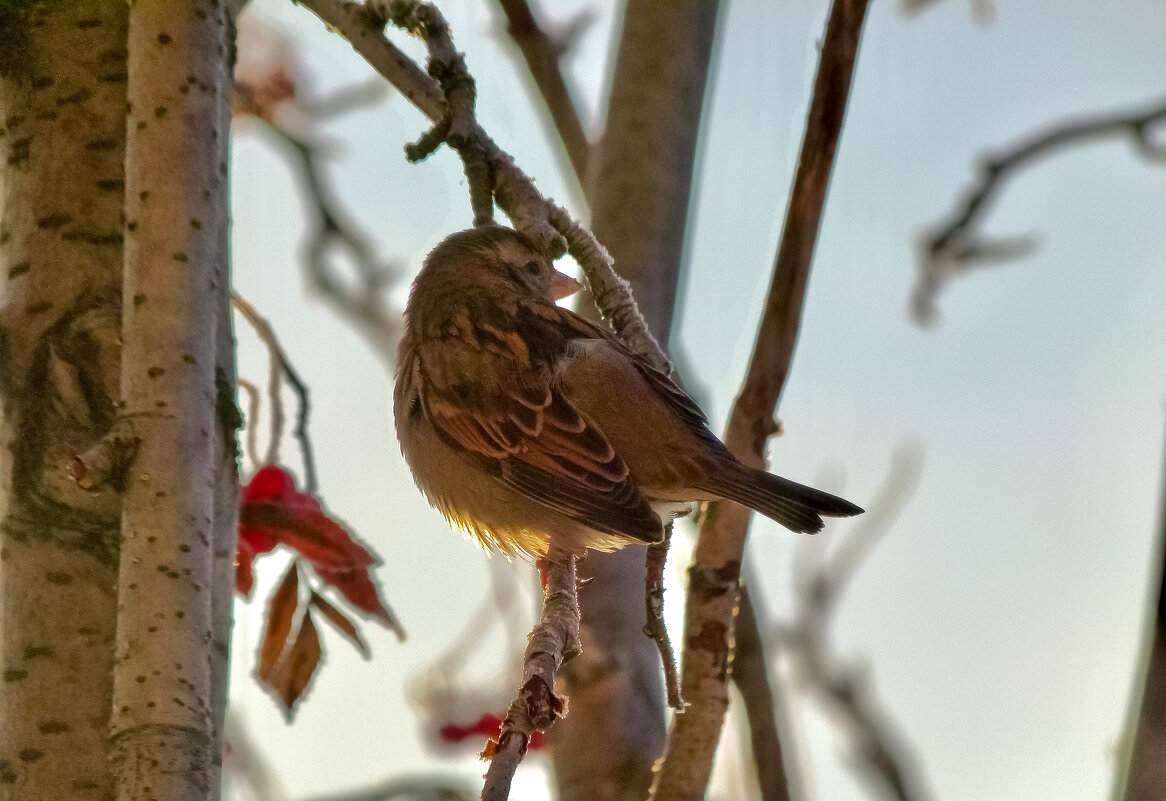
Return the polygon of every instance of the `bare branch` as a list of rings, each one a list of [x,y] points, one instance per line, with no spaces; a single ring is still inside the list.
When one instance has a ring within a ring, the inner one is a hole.
[[[310,801],[471,801],[473,796],[469,790],[454,778],[434,777],[415,777],[387,781],[371,788],[313,797]]]
[[[664,528],[664,537],[660,542],[649,545],[647,549],[646,588],[645,598],[646,618],[644,633],[654,641],[660,654],[663,667],[667,700],[669,707],[678,712],[684,712],[684,707],[675,657],[663,618],[664,602],[664,583],[663,579],[673,528],[670,521]]]
[[[750,741],[762,801],[789,801],[792,795],[786,769],[787,762],[775,714],[777,699],[770,684],[768,662],[750,586],[743,583],[740,591],[739,610],[735,625],[735,644],[733,654],[732,680],[744,700],[744,709],[749,723]]]
[[[83,453],[75,455],[66,468],[67,473],[82,490],[95,491],[107,485],[112,486],[119,491],[123,489],[127,470],[133,462],[140,440],[132,436],[127,436],[124,427],[115,424],[114,428],[95,445]]]
[[[260,416],[260,396],[258,388],[255,384],[245,379],[239,378],[237,382],[238,386],[248,397],[246,424],[246,454],[255,469],[263,463],[260,458],[257,439],[258,423]]]
[[[334,117],[344,113],[370,105],[384,98],[388,90],[383,81],[378,78],[374,78],[367,81],[337,90],[325,96],[307,99],[297,97],[296,108],[311,117],[319,119]]]
[[[995,9],[994,0],[970,0],[972,17],[978,23],[984,25],[989,24],[995,20]],[[901,8],[907,15],[915,15],[925,12],[938,3],[939,0],[901,0]]]
[[[961,200],[947,221],[921,233],[919,253],[919,275],[911,300],[912,316],[921,324],[932,323],[936,314],[935,304],[938,293],[955,277],[976,268],[1023,256],[1032,250],[1034,243],[1031,236],[1004,238],[986,237],[979,229],[987,212],[1009,178],[1059,150],[1092,140],[1127,136],[1146,159],[1166,159],[1166,148],[1155,137],[1155,127],[1166,121],[1166,103],[1160,102],[1137,110],[1088,117],[1062,122],[1035,133],[998,155],[983,158],[979,177],[963,194]]]
[[[661,349],[648,332],[626,285],[612,270],[612,260],[600,244],[563,209],[541,195],[531,180],[470,116],[462,115],[458,135],[467,139],[484,155],[490,173],[494,201],[534,244],[555,257],[563,254],[565,237],[568,252],[577,260],[592,288],[601,287],[595,302],[617,332],[634,351],[648,355],[656,364],[668,364]],[[302,4],[346,38],[363,57],[435,123],[441,123],[448,113],[441,89],[382,34],[387,13],[362,4],[333,0],[303,0]],[[435,8],[426,4],[400,0],[391,3],[395,16],[407,23],[416,22],[410,29],[423,37],[433,32],[435,41],[425,40],[432,60],[438,61],[438,70],[457,74],[456,63],[460,57],[447,41],[447,29]],[[420,21],[410,17],[410,8],[427,7]],[[454,135],[455,118],[450,117],[450,136]]]
[[[302,3],[351,44],[371,66],[394,86],[415,106],[432,121],[436,122],[446,115],[446,102],[440,86],[404,53],[384,37],[383,31],[387,18],[383,11],[375,10],[369,5],[348,0],[308,0]]]
[[[547,584],[542,618],[533,630],[524,656],[523,679],[517,695],[509,708],[497,741],[492,741],[482,756],[491,760],[481,797],[482,801],[506,801],[516,768],[525,755],[531,734],[536,729],[546,730],[565,713],[565,702],[554,694],[554,681],[560,665],[579,653],[579,612],[577,596],[575,558],[569,554],[547,559]]]
[[[591,147],[583,128],[578,108],[561,69],[560,60],[564,51],[561,43],[557,42],[540,27],[527,0],[497,0],[507,19],[507,31],[524,58],[530,73],[549,112],[555,129],[563,145],[577,180],[581,185],[585,184]]]
[[[836,148],[840,135],[868,0],[835,0],[828,22],[801,151],[771,285],[748,372],[727,426],[725,444],[746,464],[762,467],[767,438],[776,428],[773,415],[790,368],[808,277]],[[689,596],[686,610],[683,667],[683,692],[690,706],[686,713],[673,719],[668,749],[652,797],[663,799],[702,797],[710,775],[713,755],[728,703],[728,660],[741,564],[750,514],[742,506],[712,503],[702,523],[689,575]]]
[[[398,778],[387,781],[369,788],[312,797],[309,801],[471,801],[473,796],[468,788],[453,777],[429,776]]]
[[[840,662],[829,645],[830,626],[843,589],[876,543],[887,534],[917,487],[922,465],[922,452],[917,448],[903,448],[897,452],[882,489],[830,559],[815,568],[802,558],[795,580],[798,608],[794,623],[779,629],[778,638],[800,661],[809,680],[850,736],[856,770],[877,780],[879,785],[900,801],[922,801],[928,797],[920,768],[909,744],[883,710],[864,671]]]
[[[318,488],[314,460],[314,454],[307,430],[310,407],[309,390],[288,359],[270,324],[249,302],[236,292],[232,292],[231,299],[234,306],[253,328],[260,339],[268,349],[273,371],[269,388],[272,419],[272,441],[277,442],[282,435],[283,421],[282,404],[279,393],[282,378],[286,377],[300,402],[294,434],[300,444],[305,476],[305,492],[314,496]],[[277,449],[270,446],[265,463],[273,464],[278,460]]]
[[[344,317],[354,322],[386,364],[392,366],[395,362],[396,345],[401,333],[401,318],[386,307],[385,290],[400,278],[403,269],[378,259],[368,239],[342,210],[333,197],[320,165],[319,149],[301,137],[278,125],[270,124],[267,129],[285,146],[292,157],[304,186],[311,210],[316,218],[315,230],[307,243],[305,263],[317,289],[327,298],[336,303]],[[349,287],[337,272],[335,260],[329,256],[338,250],[350,256],[358,281],[356,287]]]

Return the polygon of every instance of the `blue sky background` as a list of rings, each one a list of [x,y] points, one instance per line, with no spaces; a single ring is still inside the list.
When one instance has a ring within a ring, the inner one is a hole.
[[[919,491],[850,587],[834,631],[837,650],[865,667],[878,693],[919,753],[934,797],[948,801],[1031,799],[1094,801],[1108,795],[1139,644],[1158,509],[1166,404],[1166,175],[1117,139],[1073,149],[1017,176],[988,220],[992,232],[1037,234],[1041,246],[1030,258],[961,279],[941,296],[939,324],[922,330],[907,317],[918,231],[946,214],[972,178],[974,159],[1065,116],[1142,106],[1166,94],[1166,6],[1157,0],[997,2],[994,23],[976,25],[966,2],[947,0],[911,19],[890,2],[873,3],[816,258],[798,350],[781,411],[787,434],[772,444],[773,470],[798,480],[837,481],[855,502],[869,503],[901,443],[919,443],[925,454]],[[441,770],[476,778],[480,763],[441,759],[425,749],[407,687],[457,636],[488,586],[489,563],[480,551],[451,531],[414,489],[391,431],[391,379],[360,338],[307,290],[300,269],[303,213],[290,169],[254,124],[236,127],[234,158],[234,255],[237,287],[269,318],[314,395],[312,426],[324,501],[381,554],[380,583],[411,635],[406,644],[368,626],[375,657],[362,662],[334,632],[326,632],[327,663],[291,727],[249,677],[262,625],[260,603],[238,607],[232,701],[293,799],[369,784],[394,775]],[[685,263],[685,289],[673,344],[693,367],[716,429],[721,429],[752,347],[799,142],[827,3],[738,0],[725,3]],[[411,274],[435,242],[471,221],[460,165],[445,151],[414,167],[400,153],[427,125],[400,97],[327,121],[319,134],[333,144],[330,171],[339,196],[386,256]],[[579,209],[492,3],[442,2],[479,85],[479,118],[549,195]],[[307,91],[320,95],[370,77],[360,58],[307,11],[276,0],[254,0],[252,8],[297,42]],[[792,709],[808,784],[817,799],[866,799],[845,761],[841,738],[813,700],[796,695]],[[614,35],[611,3],[555,2],[558,20],[589,7],[597,18],[567,61],[592,120],[598,112]],[[776,620],[788,611],[792,535],[763,520],[752,532],[750,555]],[[726,736],[714,796],[740,799],[741,764],[734,737]],[[240,327],[240,373],[258,382],[267,375],[261,347]],[[505,662],[501,630],[470,675],[487,687]],[[514,798],[537,801],[546,787],[534,758],[517,783]],[[279,577],[278,557],[259,562],[258,598]],[[682,546],[670,566],[677,582],[686,559]]]

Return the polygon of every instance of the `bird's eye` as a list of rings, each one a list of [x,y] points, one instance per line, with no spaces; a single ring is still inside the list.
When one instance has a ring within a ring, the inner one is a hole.
[[[541,270],[541,266],[536,260],[530,260],[522,266],[524,270],[531,275],[536,276],[540,274]]]

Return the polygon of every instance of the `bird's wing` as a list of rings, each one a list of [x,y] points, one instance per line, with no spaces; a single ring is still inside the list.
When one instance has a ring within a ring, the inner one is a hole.
[[[647,358],[632,351],[617,337],[608,330],[594,324],[569,310],[555,306],[561,330],[569,331],[576,339],[605,339],[630,362],[647,382],[654,392],[700,441],[711,449],[707,455],[732,461],[738,461],[708,427],[708,418],[694,400],[663,371],[652,364]]]
[[[484,470],[503,484],[565,516],[600,532],[654,542],[661,536],[661,523],[629,474],[628,468],[598,427],[574,407],[554,385],[554,366],[571,345],[553,303],[519,301],[506,308],[480,299],[468,304],[465,317],[451,322],[440,337],[419,346],[423,390],[418,398],[430,423],[448,441],[470,454]]]

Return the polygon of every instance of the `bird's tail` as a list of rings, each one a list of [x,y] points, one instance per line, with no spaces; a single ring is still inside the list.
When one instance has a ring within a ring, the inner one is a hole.
[[[794,482],[776,475],[737,464],[722,472],[715,485],[704,488],[723,498],[747,506],[798,533],[816,533],[822,529],[824,524],[822,517],[848,517],[861,514],[864,510],[851,502],[826,492]]]

